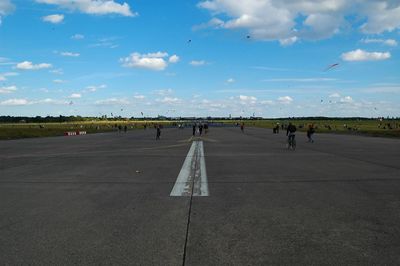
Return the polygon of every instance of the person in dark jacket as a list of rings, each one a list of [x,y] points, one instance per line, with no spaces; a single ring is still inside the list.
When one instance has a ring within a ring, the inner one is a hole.
[[[295,138],[295,133],[297,129],[296,126],[291,123],[290,122],[287,128],[287,134],[289,143],[293,142],[293,141]]]

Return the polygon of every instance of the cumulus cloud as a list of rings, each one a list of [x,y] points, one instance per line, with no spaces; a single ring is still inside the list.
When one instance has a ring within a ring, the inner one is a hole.
[[[293,98],[292,98],[289,96],[283,96],[278,98],[278,102],[282,103],[283,104],[291,104],[293,102]]]
[[[192,60],[189,64],[193,66],[201,66],[206,64],[207,63],[203,60]]]
[[[60,55],[68,57],[79,57],[80,55],[79,53],[67,52],[60,52]]]
[[[14,86],[10,86],[0,87],[0,94],[7,94],[12,93],[16,91],[17,91],[17,87],[13,85]]]
[[[164,52],[159,52],[153,53],[141,54],[136,52],[129,55],[131,56],[119,59],[124,67],[137,68],[142,68],[156,71],[160,71],[165,69],[168,65],[168,63],[175,63],[179,61],[179,58],[176,54],[170,57],[167,63],[166,57],[168,57],[168,53]]]
[[[227,83],[234,83],[235,81],[236,80],[232,78],[228,78],[230,79],[226,80]]]
[[[42,20],[45,22],[54,23],[52,24],[57,24],[61,23],[64,19],[64,15],[60,14],[52,14],[54,15],[50,15],[42,17]]]
[[[365,38],[367,39],[362,39],[361,42],[366,43],[376,43],[383,44],[385,45],[394,47],[398,45],[397,41],[393,39],[375,39]]]
[[[353,101],[352,97],[348,96],[346,96],[342,98],[340,100],[341,103],[352,103]]]
[[[78,11],[83,13],[95,15],[99,15],[116,14],[124,16],[132,17],[138,15],[136,12],[132,12],[129,4],[125,2],[121,4],[116,2],[113,0],[72,0],[74,1],[68,0],[36,0],[36,2],[46,4],[50,4],[55,5],[59,7],[74,11]]]
[[[257,98],[253,96],[239,95],[238,98],[241,104],[244,105],[250,104],[252,105],[256,103],[257,102]]]
[[[248,31],[252,39],[267,40],[276,40],[280,41],[281,45],[288,45],[292,44],[300,39],[321,39],[328,38],[351,25],[353,16],[364,18],[366,23],[360,29],[366,33],[381,33],[385,31],[391,31],[400,27],[400,4],[392,0],[383,0],[379,1],[373,0],[354,1],[338,0],[252,0],[246,1],[228,0],[206,0],[198,3],[198,7],[209,11],[213,19],[194,28],[201,29],[207,27],[229,29],[243,29]],[[355,23],[353,27],[359,27]]]
[[[390,52],[369,52],[359,49],[356,50],[345,53],[344,52],[341,56],[342,60],[347,61],[377,61],[389,59],[391,56]]]
[[[179,61],[179,57],[176,55],[172,55],[169,59],[168,61],[171,63],[177,63]]]
[[[24,61],[22,62],[17,64],[16,67],[17,69],[26,70],[35,70],[51,68],[52,66],[51,64],[47,63],[33,64],[32,62],[28,61]]]
[[[11,2],[10,0],[0,0],[0,26],[2,23],[2,17],[3,17],[13,12],[15,8],[15,7]]]
[[[7,99],[9,100],[5,100],[1,102],[0,101],[0,105],[9,106],[15,106],[26,105],[30,104],[28,100],[26,99]]]

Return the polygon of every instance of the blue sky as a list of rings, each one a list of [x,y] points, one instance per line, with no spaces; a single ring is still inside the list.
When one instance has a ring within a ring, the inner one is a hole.
[[[193,1],[61,0],[0,0],[0,115],[71,115],[98,116],[103,115],[144,116],[252,116],[275,117],[298,116],[400,116],[400,67],[398,42],[400,35],[400,2],[391,0],[374,1],[370,0],[345,1],[341,0],[250,0],[246,1],[226,0]]]

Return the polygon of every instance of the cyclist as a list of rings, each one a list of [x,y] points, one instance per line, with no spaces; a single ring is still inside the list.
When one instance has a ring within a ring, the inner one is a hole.
[[[295,148],[293,146],[295,145],[293,145],[295,142],[295,133],[297,129],[295,125],[293,125],[290,121],[289,124],[287,128],[287,134],[286,134],[288,137],[289,149],[291,145],[293,147],[291,148]]]

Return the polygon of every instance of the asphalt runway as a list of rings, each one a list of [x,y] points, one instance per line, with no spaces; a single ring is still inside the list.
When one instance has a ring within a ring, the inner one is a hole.
[[[400,140],[346,135],[316,134],[314,143],[307,143],[304,133],[297,133],[297,148],[294,152],[285,148],[285,134],[272,134],[272,130],[247,128],[243,134],[239,128],[211,128],[208,136],[191,138],[192,129],[163,129],[160,141],[155,140],[155,129],[138,130],[125,133],[109,133],[78,136],[0,141],[0,265],[111,265],[313,265],[400,265]],[[200,196],[170,196],[190,149],[205,160],[208,192]],[[203,142],[191,149],[193,141]]]

